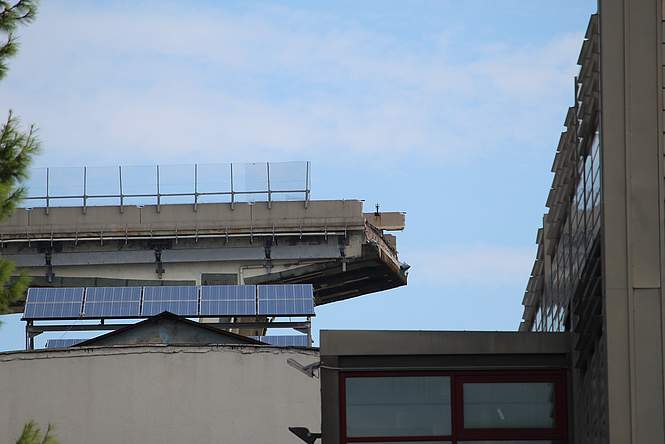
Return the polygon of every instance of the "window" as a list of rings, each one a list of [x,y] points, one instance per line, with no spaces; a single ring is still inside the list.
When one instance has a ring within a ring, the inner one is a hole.
[[[550,382],[540,382],[526,383],[510,382],[504,383],[485,382],[481,383],[463,383],[464,423],[464,428],[554,428],[554,384]]]
[[[567,437],[565,371],[536,371],[486,372],[482,371],[440,372],[405,372],[343,372],[340,376],[340,417],[342,443],[361,442],[379,444],[385,443],[454,444],[565,444]]]
[[[351,437],[382,436],[446,436],[451,434],[450,378],[446,376],[401,376],[399,377],[375,377],[349,378],[346,383],[347,435]]]

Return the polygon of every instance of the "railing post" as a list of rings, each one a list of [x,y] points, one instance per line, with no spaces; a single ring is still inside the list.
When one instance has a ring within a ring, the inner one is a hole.
[[[156,165],[156,175],[157,195],[157,211],[159,214],[160,210],[160,206],[161,202],[160,195],[160,170],[159,165]]]
[[[234,197],[234,186],[233,163],[230,163],[230,175],[231,195],[231,210],[234,210],[234,205],[235,201]]]
[[[46,203],[45,214],[49,215],[49,207],[50,203],[49,194],[49,167],[47,167],[46,170]]]
[[[267,172],[267,177],[268,197],[268,209],[271,209],[272,197],[271,192],[270,173],[270,162],[266,162]]]
[[[195,212],[197,211],[198,197],[198,164],[194,164],[194,207],[193,207]]]
[[[308,208],[310,197],[310,161],[306,161],[306,172],[305,193],[305,208]]]
[[[120,212],[123,213],[124,211],[124,198],[123,194],[122,173],[122,166],[118,165],[119,173],[119,183],[120,203]]]
[[[87,209],[87,168],[85,165],[83,168],[83,214],[85,214]]]

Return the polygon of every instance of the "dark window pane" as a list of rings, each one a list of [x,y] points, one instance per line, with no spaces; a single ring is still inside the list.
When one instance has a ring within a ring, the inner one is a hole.
[[[464,428],[554,428],[554,383],[465,383],[463,387],[464,399]]]
[[[347,435],[351,437],[374,436],[442,436],[451,434],[450,378],[439,376],[409,376],[407,377],[359,377],[346,379],[346,407]]]

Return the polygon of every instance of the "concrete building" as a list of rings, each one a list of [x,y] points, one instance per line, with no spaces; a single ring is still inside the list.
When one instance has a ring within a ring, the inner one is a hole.
[[[570,391],[568,371],[570,360],[570,336],[564,332],[555,334],[504,332],[368,331],[321,331],[321,352],[322,444],[363,442],[509,443],[573,443],[568,406]]]
[[[318,380],[309,378],[286,362],[289,358],[303,365],[318,361],[318,351],[309,349],[280,348],[258,345],[222,345],[174,346],[153,344],[79,347],[54,350],[0,353],[0,443],[15,443],[24,423],[31,418],[44,426],[50,422],[56,426],[56,433],[62,444],[113,443],[264,443],[288,444],[298,441],[288,430],[288,426],[303,425],[315,431],[320,427]]]

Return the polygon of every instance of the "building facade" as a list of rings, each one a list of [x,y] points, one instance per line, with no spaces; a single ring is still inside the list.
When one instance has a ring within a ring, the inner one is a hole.
[[[579,58],[580,71],[575,80],[575,101],[568,111],[552,169],[554,176],[542,227],[537,234],[537,255],[525,295],[521,331],[568,332],[572,335],[571,368],[574,383],[575,443],[624,443],[665,442],[663,363],[665,310],[663,298],[665,276],[663,158],[663,2],[659,0],[600,0],[597,14],[591,17]]]
[[[371,443],[393,442],[409,444],[415,442],[450,444],[514,444],[576,444],[570,426],[570,382],[569,365],[570,335],[563,333],[404,331],[322,331],[320,354],[322,444]]]

